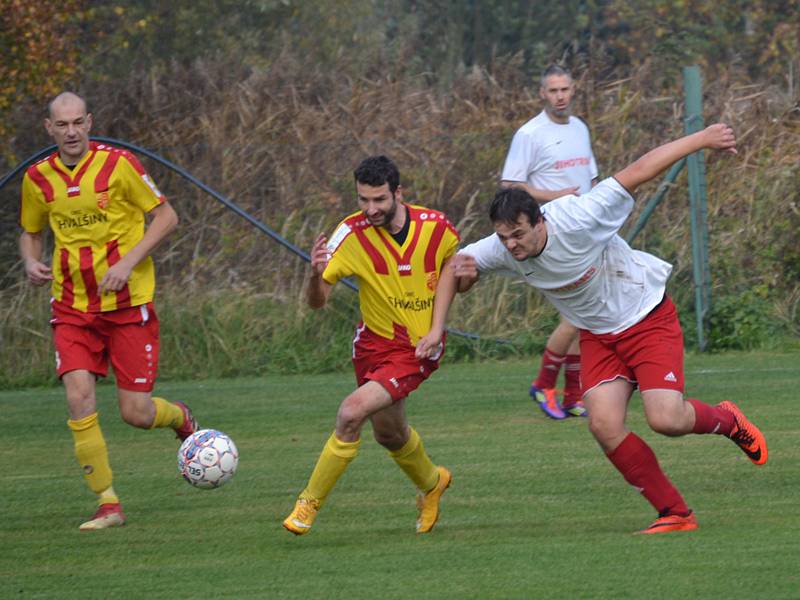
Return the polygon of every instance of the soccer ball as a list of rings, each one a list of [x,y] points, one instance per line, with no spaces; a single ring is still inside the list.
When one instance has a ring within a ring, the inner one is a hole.
[[[179,471],[183,478],[193,486],[204,489],[210,489],[220,487],[229,481],[237,470],[239,454],[236,446],[230,437],[219,431],[211,429],[204,429],[196,432],[184,440],[179,449],[177,459]]]

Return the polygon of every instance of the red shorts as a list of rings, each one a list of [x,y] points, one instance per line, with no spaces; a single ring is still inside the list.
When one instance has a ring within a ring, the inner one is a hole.
[[[672,301],[666,295],[662,302],[638,323],[618,334],[594,334],[585,330],[580,331],[581,369],[581,382],[584,394],[600,384],[622,378],[638,386],[641,391],[664,389],[684,392],[683,355],[683,337],[676,309]]]
[[[147,392],[152,391],[157,373],[159,350],[159,323],[152,303],[123,309],[99,313],[85,313],[66,307],[58,302],[53,302],[51,324],[53,328],[57,373],[59,377],[72,370],[87,370],[100,377],[107,376],[109,359],[113,367],[118,387],[122,389]]]
[[[415,358],[415,347],[411,345],[406,330],[395,325],[395,338],[390,340],[374,333],[362,323],[357,327],[353,343],[353,361],[358,387],[369,381],[375,381],[387,390],[395,402],[408,396],[413,391],[438,368],[440,359],[444,353],[444,345],[435,360]]]

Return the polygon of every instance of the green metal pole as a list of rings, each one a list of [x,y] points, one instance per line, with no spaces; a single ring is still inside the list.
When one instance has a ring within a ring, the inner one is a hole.
[[[706,326],[711,309],[709,249],[707,218],[707,203],[704,160],[702,150],[687,157],[687,165],[689,185],[693,264],[693,275],[695,287],[695,306],[698,346],[701,352],[707,347]],[[685,122],[685,133],[690,134],[705,128],[702,113],[702,86],[699,66],[689,66],[684,68]]]
[[[626,236],[626,241],[630,244],[644,228],[646,223],[662,200],[671,185],[675,180],[686,163],[685,157],[673,165],[657,189],[655,194],[649,199],[632,230]]]

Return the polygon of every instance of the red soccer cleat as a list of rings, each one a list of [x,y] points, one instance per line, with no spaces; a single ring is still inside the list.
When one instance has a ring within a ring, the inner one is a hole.
[[[174,404],[180,408],[183,413],[184,421],[180,427],[174,429],[176,433],[176,437],[182,441],[184,440],[197,431],[199,428],[197,421],[193,415],[191,410],[187,405],[177,400]]]
[[[121,503],[108,503],[101,504],[90,520],[85,522],[78,527],[82,531],[89,531],[102,529],[124,525],[126,519],[121,507]]]

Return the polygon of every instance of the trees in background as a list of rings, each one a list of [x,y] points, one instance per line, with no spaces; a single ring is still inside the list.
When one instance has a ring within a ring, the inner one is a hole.
[[[1,0],[0,5],[0,117],[0,139],[7,139],[14,131],[13,121],[10,117],[15,106],[21,103],[42,102],[61,90],[65,83],[78,77],[81,56],[80,43],[80,26],[85,2],[81,0],[64,0],[58,3],[58,11],[54,12],[51,3],[33,2],[22,0]],[[9,146],[4,143],[0,147],[0,155],[7,160],[12,158]]]
[[[723,290],[719,323],[747,323],[767,305],[794,332],[800,333],[800,170],[800,106],[797,94],[799,1],[637,0],[511,2],[507,0],[341,0],[322,2],[283,0],[68,1],[33,4],[0,0],[18,12],[5,12],[0,42],[11,60],[0,65],[10,75],[1,80],[0,126],[16,127],[16,136],[0,135],[0,171],[49,143],[41,125],[43,102],[63,86],[85,94],[95,115],[95,133],[137,142],[182,166],[302,247],[352,205],[351,166],[367,153],[387,152],[400,161],[409,196],[447,211],[467,240],[487,227],[484,211],[513,130],[540,108],[535,93],[536,79],[545,62],[564,61],[579,78],[578,112],[590,122],[603,173],[610,173],[650,147],[683,131],[680,68],[694,62],[704,67],[706,118],[729,120],[743,136],[735,171],[722,158],[708,158],[714,272]],[[149,164],[160,186],[177,204],[184,227],[159,258],[163,298],[189,290],[198,304],[209,291],[259,293],[290,304],[302,288],[305,267],[180,179]],[[673,297],[688,308],[691,303],[691,259],[683,191],[678,185],[637,242],[675,263]],[[520,329],[519,323],[493,322],[493,314],[523,319],[539,308],[537,298],[488,289],[462,310],[463,328],[501,334]],[[30,288],[21,284],[16,243],[18,190],[12,184],[0,193],[0,250],[0,297],[24,303]],[[31,51],[9,50],[13,39],[27,40]],[[4,327],[21,326],[0,314],[0,342]],[[745,339],[737,329],[725,339]],[[509,304],[496,311],[500,294]]]

